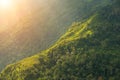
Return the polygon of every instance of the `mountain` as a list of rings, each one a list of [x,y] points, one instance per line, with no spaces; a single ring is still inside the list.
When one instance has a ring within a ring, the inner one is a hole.
[[[120,76],[120,63],[119,65],[120,59],[120,32],[120,28],[119,30],[120,25],[119,20],[120,22],[120,11],[119,0],[115,0],[112,4],[105,7],[99,10],[93,14],[88,18],[80,22],[74,22],[70,28],[53,46],[46,50],[31,57],[26,58],[16,63],[9,65],[4,69],[0,75],[0,80],[119,80]]]
[[[0,28],[0,70],[2,70],[5,66],[9,64],[30,56],[41,51],[42,50],[47,48],[53,44],[61,35],[65,33],[65,32],[69,27],[69,26],[72,22],[81,20],[86,18],[89,16],[98,9],[108,4],[110,4],[111,0],[67,0],[62,1],[58,0],[51,0],[53,1],[47,0],[16,0],[16,5],[17,7],[14,7],[15,9],[9,11],[3,12],[5,11],[0,10],[0,26],[3,28]]]

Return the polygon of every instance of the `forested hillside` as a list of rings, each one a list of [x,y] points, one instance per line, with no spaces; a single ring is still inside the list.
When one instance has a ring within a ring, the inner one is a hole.
[[[74,22],[70,28],[53,46],[46,50],[34,56],[25,59],[16,63],[9,65],[4,69],[0,75],[0,80],[119,80],[120,76],[120,26],[120,22],[119,24],[120,18],[120,11],[119,0],[115,0],[112,4],[105,7],[104,7],[93,14],[88,18],[83,20],[83,21],[78,22]]]
[[[15,9],[15,10],[3,11],[0,8],[0,24],[1,28],[0,29],[0,70],[2,69],[8,64],[12,63],[29,56],[33,55],[33,54],[41,51],[42,50],[47,48],[55,42],[61,35],[65,33],[69,26],[72,22],[84,19],[91,15],[94,12],[98,9],[108,4],[110,4],[111,0],[67,0],[59,1],[61,0],[15,0],[16,2],[18,1],[18,3],[16,3],[17,7],[16,6]],[[16,7],[17,9],[17,11],[16,11]]]

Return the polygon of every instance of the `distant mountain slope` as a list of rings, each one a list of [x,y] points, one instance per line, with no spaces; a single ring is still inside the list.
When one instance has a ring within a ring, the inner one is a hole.
[[[120,7],[118,3],[117,2],[109,6],[107,6],[103,8],[87,19],[82,22],[75,22],[71,27],[58,41],[55,45],[48,49],[36,55],[25,59],[19,62],[10,65],[5,68],[0,75],[0,79],[3,80],[61,80],[111,80],[119,80],[120,76],[120,48],[120,22],[119,24],[120,18]]]
[[[69,26],[72,22],[86,18],[98,9],[110,3],[111,0],[68,0],[61,1],[59,0],[17,0],[15,1],[19,1],[18,12],[19,15],[16,15],[16,17],[21,17],[17,20],[10,16],[9,14],[11,13],[7,13],[3,16],[4,15],[0,15],[0,21],[2,21],[1,19],[5,18],[5,21],[10,23],[8,24],[7,25],[8,29],[1,31],[1,27],[0,30],[0,70],[4,68],[6,65],[17,61],[21,59],[32,55],[42,50],[47,48],[57,40],[68,28],[67,26]],[[3,22],[0,22],[0,27],[1,26],[7,26],[2,24],[1,23]],[[8,16],[5,15],[8,14]],[[1,9],[0,12],[1,14]],[[9,15],[9,19],[8,17]]]

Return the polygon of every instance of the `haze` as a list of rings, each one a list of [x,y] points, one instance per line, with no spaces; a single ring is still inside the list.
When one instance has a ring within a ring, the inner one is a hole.
[[[95,6],[94,5],[90,5],[94,3],[87,5],[87,1],[81,1],[81,3],[79,3],[79,0],[70,0],[72,1],[66,0],[62,1],[58,0],[18,0],[11,0],[13,1],[11,7],[1,8],[0,9],[0,70],[4,68],[6,65],[32,55],[35,53],[37,53],[44,49],[48,48],[50,46],[63,34],[64,34],[73,21],[76,21],[86,17],[84,14],[86,13],[87,15],[86,11],[89,11],[89,14],[93,12],[91,11],[94,11],[94,9],[91,10],[83,6],[90,6],[91,8]],[[100,4],[98,0],[95,4],[99,4],[100,7]],[[83,10],[83,12],[79,12],[82,10]],[[103,1],[104,2],[108,0]]]

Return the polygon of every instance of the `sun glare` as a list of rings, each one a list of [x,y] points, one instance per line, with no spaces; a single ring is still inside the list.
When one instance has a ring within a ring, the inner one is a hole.
[[[33,7],[32,9],[31,4],[33,4],[32,2],[28,2],[32,0],[0,0],[0,32],[11,29],[13,27],[15,26],[13,25],[17,25],[21,24],[21,23],[24,18],[25,17],[29,15],[31,15]]]
[[[12,1],[10,0],[0,0],[0,7],[3,8],[8,8],[12,6]]]

